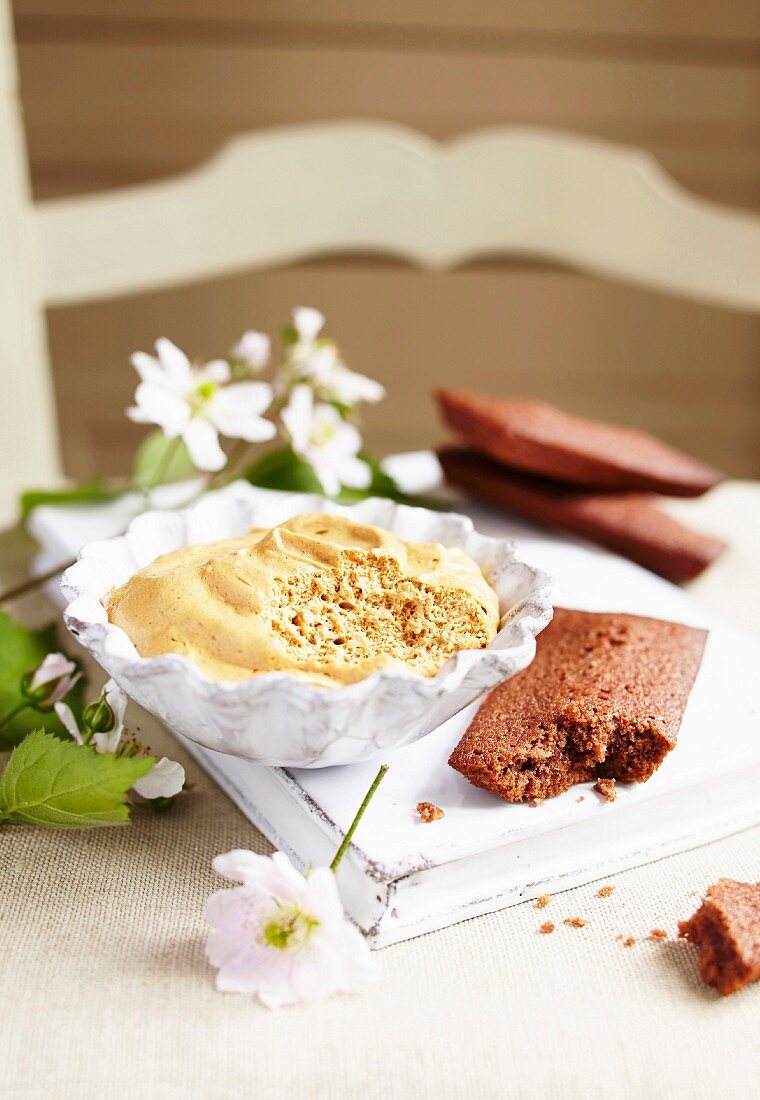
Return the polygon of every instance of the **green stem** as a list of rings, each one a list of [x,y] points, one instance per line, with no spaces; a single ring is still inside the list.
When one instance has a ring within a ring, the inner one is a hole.
[[[378,787],[390,766],[383,763],[365,796],[330,866],[333,873],[337,874],[340,863],[348,848],[355,831]]]
[[[19,704],[4,716],[0,721],[0,731],[10,724],[10,722],[31,705],[26,700],[22,700]]]
[[[62,572],[74,565],[76,561],[71,561],[67,563],[62,563],[41,575],[30,578],[15,586],[0,593],[0,605],[24,596],[50,581],[59,577]]]

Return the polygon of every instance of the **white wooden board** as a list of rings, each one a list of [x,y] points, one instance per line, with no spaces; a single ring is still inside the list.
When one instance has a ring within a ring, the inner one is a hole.
[[[617,802],[609,805],[585,783],[538,807],[507,804],[472,786],[447,766],[448,755],[474,711],[469,709],[420,742],[389,755],[390,770],[367,814],[338,877],[347,909],[378,947],[543,893],[569,887],[680,851],[760,822],[760,704],[757,683],[760,666],[760,638],[722,620],[683,591],[622,559],[569,538],[554,536],[486,509],[460,503],[484,533],[514,536],[520,556],[555,576],[555,604],[594,610],[618,610],[667,618],[710,629],[704,660],[686,712],[677,746],[648,784],[619,785]],[[188,748],[256,825],[304,866],[329,861],[380,761],[315,771],[269,769],[186,744]],[[35,531],[57,554],[79,537],[75,509],[61,514],[48,509],[36,516]],[[414,809],[419,800],[431,800],[446,810],[444,820],[422,824]],[[86,537],[93,537],[93,517],[90,512]]]

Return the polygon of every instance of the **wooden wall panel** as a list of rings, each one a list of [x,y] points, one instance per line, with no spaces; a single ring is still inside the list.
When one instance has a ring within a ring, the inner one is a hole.
[[[760,69],[713,65],[675,65],[598,59],[582,60],[535,56],[471,58],[411,51],[346,51],[323,48],[171,48],[89,44],[76,49],[76,65],[69,44],[24,44],[20,44],[22,85],[34,182],[38,196],[80,188],[84,177],[93,186],[112,186],[123,177],[131,181],[179,171],[211,155],[226,139],[243,130],[344,117],[392,119],[442,139],[476,128],[507,122],[558,127],[647,147],[683,185],[715,199],[760,207],[760,151],[758,147]]]
[[[130,400],[136,379],[127,359],[135,348],[148,349],[157,335],[168,335],[194,356],[218,355],[249,325],[277,331],[293,304],[314,304],[323,310],[351,365],[383,381],[391,396],[366,414],[367,439],[381,452],[435,443],[440,435],[430,393],[435,385],[482,387],[486,391],[539,396],[580,412],[640,424],[736,473],[760,471],[757,435],[757,325],[753,318],[537,266],[482,264],[443,276],[421,274],[392,261],[338,260],[299,265],[286,270],[219,280],[211,284],[123,301],[52,311],[51,332],[57,383],[66,426],[82,423],[82,430],[64,432],[67,467],[83,475],[104,462],[113,472],[123,469],[140,431],[120,414]]]
[[[351,4],[308,0],[217,0],[212,9],[202,0],[15,0],[22,87],[35,192],[38,197],[110,187],[180,171],[202,161],[238,131],[333,118],[390,118],[442,139],[482,126],[516,123],[568,129],[649,148],[681,184],[714,200],[760,210],[760,9],[755,0],[731,0],[718,9],[707,0],[685,4],[555,0],[539,5],[523,0],[354,0]],[[422,275],[400,265],[347,258],[50,314],[50,331],[67,469],[76,474],[125,469],[137,431],[120,415],[135,383],[127,355],[165,332],[197,354],[215,354],[246,325],[275,326],[295,302],[320,305],[353,364],[387,383],[391,397],[368,416],[368,437],[380,451],[436,441],[438,433],[428,391],[439,382],[542,395],[582,412],[642,424],[735,473],[760,475],[759,324],[753,318],[592,280],[571,272],[515,263],[479,265],[445,276]]]
[[[717,9],[713,0],[690,0],[686,3],[657,0],[583,0],[544,0],[539,4],[531,0],[347,0],[217,0],[210,12],[207,0],[14,0],[14,9],[19,17],[58,17],[73,21],[88,17],[119,24],[131,19],[168,20],[181,26],[196,18],[209,22],[235,21],[245,24],[278,25],[293,34],[299,26],[319,26],[337,35],[347,26],[361,27],[365,33],[378,36],[393,29],[424,30],[431,36],[454,30],[459,40],[469,42],[468,33],[481,32],[492,35],[504,31],[593,36],[608,34],[625,36],[644,35],[653,39],[674,38],[692,40],[703,36],[708,42],[742,42],[760,31],[760,12],[754,0],[728,0]]]

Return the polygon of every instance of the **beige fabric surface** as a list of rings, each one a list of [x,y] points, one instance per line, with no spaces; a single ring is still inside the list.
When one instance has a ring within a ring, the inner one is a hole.
[[[268,851],[268,844],[153,720],[132,705],[127,717],[154,749],[183,759],[195,788],[166,816],[137,814],[131,827],[72,833],[6,827],[0,834],[0,1006],[1,1095],[6,1099],[52,1096],[77,1100],[113,1095],[140,1098],[211,1097],[386,1098],[390,1097],[487,1098],[529,1093],[532,1097],[760,1097],[760,985],[721,999],[697,980],[694,949],[674,938],[677,920],[692,913],[705,886],[720,876],[760,880],[760,828],[752,829],[712,845],[607,879],[616,888],[608,899],[595,896],[601,882],[554,896],[544,911],[528,903],[381,951],[382,981],[361,994],[270,1013],[246,997],[217,994],[204,955],[203,905],[219,884],[209,866],[213,855],[240,845]],[[735,484],[692,506],[693,513],[724,532],[760,513],[760,486]],[[760,590],[756,552],[736,551],[714,570],[707,589],[713,606],[740,583],[747,593],[744,609],[757,609]],[[40,602],[28,599],[15,613],[40,618]],[[647,939],[655,926],[669,931],[665,943]],[[586,918],[583,929],[564,926],[563,917]],[[557,925],[552,936],[537,932],[545,919]],[[616,938],[621,933],[638,941],[629,948]]]

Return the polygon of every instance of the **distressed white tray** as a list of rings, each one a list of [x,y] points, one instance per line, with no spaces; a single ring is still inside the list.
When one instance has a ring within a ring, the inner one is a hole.
[[[648,784],[619,785],[617,802],[608,805],[586,783],[539,807],[509,805],[473,787],[446,765],[447,757],[475,708],[470,708],[421,741],[388,756],[391,769],[363,821],[338,876],[346,909],[378,947],[543,894],[567,888],[687,849],[760,822],[760,709],[756,684],[760,667],[760,639],[723,621],[679,589],[625,560],[572,539],[552,536],[533,527],[457,500],[456,509],[468,511],[482,533],[514,536],[519,555],[555,576],[555,603],[593,610],[618,610],[669,618],[710,629],[704,660],[684,718],[677,746]],[[318,771],[271,769],[183,743],[262,832],[303,866],[329,861],[377,767],[374,762]],[[75,509],[57,510],[40,508],[32,526],[49,554],[74,549],[73,542],[94,538],[92,512],[82,539]],[[419,800],[430,800],[445,808],[444,820],[421,824],[414,810]]]

